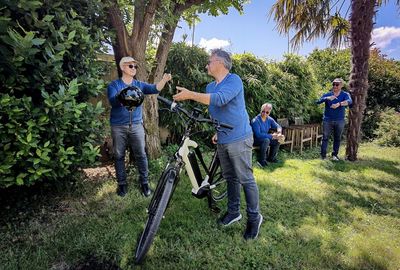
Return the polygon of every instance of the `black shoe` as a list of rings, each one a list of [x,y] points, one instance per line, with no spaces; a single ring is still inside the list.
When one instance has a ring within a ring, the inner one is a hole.
[[[332,160],[335,161],[340,161],[340,160],[337,155],[332,155]]]
[[[275,158],[276,159],[271,159],[267,160],[268,162],[273,163],[278,163],[279,161]]]
[[[143,196],[148,197],[150,196],[152,192],[150,188],[149,189],[149,184],[142,184],[141,187]]]
[[[127,194],[127,185],[125,184],[121,185],[118,185],[117,191],[117,195],[123,197]]]
[[[248,220],[245,232],[243,237],[244,237],[245,240],[256,239],[258,236],[260,227],[263,220],[263,216],[260,214],[259,213],[259,217],[256,221],[252,222],[249,222]]]
[[[267,166],[267,162],[263,161],[265,162],[257,161],[257,163],[256,163],[259,167],[264,168]]]
[[[222,226],[228,226],[234,223],[235,222],[239,221],[242,217],[242,215],[240,213],[236,214],[229,214],[227,211],[224,215],[217,220],[217,223]]]

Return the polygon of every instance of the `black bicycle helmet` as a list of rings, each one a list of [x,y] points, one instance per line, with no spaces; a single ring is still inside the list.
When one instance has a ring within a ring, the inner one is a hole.
[[[120,91],[118,95],[118,99],[121,103],[124,106],[129,110],[131,110],[136,107],[140,106],[143,103],[144,99],[144,95],[140,88],[139,88],[135,86],[129,86]]]

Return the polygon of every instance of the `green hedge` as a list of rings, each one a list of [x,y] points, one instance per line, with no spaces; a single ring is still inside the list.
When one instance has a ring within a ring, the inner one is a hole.
[[[322,113],[322,109],[313,103],[317,97],[318,86],[311,66],[304,58],[294,55],[287,55],[281,63],[268,62],[248,53],[244,54],[236,54],[232,56],[233,62],[232,72],[238,74],[242,79],[244,85],[247,110],[251,119],[259,113],[261,105],[266,102],[271,102],[274,106],[272,116],[276,118],[288,118],[292,120],[296,117],[302,117],[307,121],[315,120],[320,121]],[[204,92],[206,86],[212,79],[207,73],[206,67],[208,55],[204,50],[195,46],[191,47],[182,42],[173,45],[169,54],[166,71],[173,73],[173,82],[169,90],[163,90],[162,95],[171,98],[175,91],[175,86],[178,85],[200,92]],[[164,113],[160,114],[161,123],[169,129],[172,135],[174,142],[178,142],[179,136],[182,132],[181,120],[174,115]],[[189,102],[185,102],[186,106],[194,106],[203,108],[205,115],[207,112],[207,108],[197,103]],[[213,129],[205,126],[202,128],[206,134],[201,137],[211,136]]]
[[[380,119],[378,127],[375,131],[376,139],[375,141],[379,144],[383,146],[391,146],[400,147],[400,113],[391,108],[384,111],[380,113]]]
[[[3,1],[0,11],[0,147],[0,188],[16,185],[30,185],[40,180],[61,180],[70,176],[80,167],[92,164],[99,152],[96,140],[100,134],[102,124],[97,120],[103,110],[101,104],[93,105],[86,101],[104,89],[103,81],[99,79],[103,71],[96,62],[96,54],[100,49],[99,45],[102,37],[100,30],[94,26],[96,0],[79,3],[75,1]]]

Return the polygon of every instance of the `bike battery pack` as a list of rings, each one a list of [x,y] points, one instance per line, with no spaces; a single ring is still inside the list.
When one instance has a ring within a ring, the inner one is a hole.
[[[199,166],[195,153],[192,151],[190,151],[188,155],[188,158],[197,182],[199,186],[201,186],[203,179]]]

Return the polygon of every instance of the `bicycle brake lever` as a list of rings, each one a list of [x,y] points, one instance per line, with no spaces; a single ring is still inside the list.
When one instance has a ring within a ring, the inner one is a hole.
[[[173,101],[171,104],[171,106],[170,110],[175,112],[176,111],[178,106],[179,106],[177,102]]]

